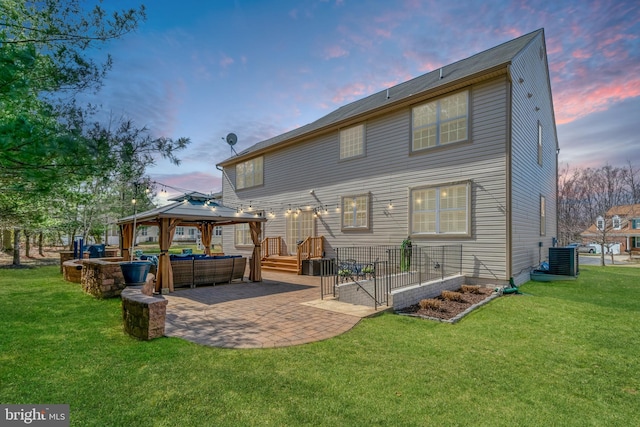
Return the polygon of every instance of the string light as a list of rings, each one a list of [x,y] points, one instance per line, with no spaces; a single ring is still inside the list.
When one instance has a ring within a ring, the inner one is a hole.
[[[200,197],[200,203],[215,212],[217,206],[234,209],[237,216],[238,215],[250,213],[270,219],[276,218],[280,212],[285,218],[293,214],[295,218],[299,218],[299,216],[305,212],[310,212],[316,218],[329,215],[331,210],[331,204],[320,203],[316,205],[312,204],[306,204],[302,200],[294,205],[290,203],[285,205],[282,201],[275,199],[271,200],[267,199],[261,199],[256,207],[253,204],[253,200],[249,200],[248,207],[245,208],[243,204],[238,203],[240,200],[223,204],[220,197],[214,197],[213,194],[207,195],[193,191],[179,188],[155,181],[150,181],[151,185],[147,185],[144,193],[152,193],[154,186],[161,187],[159,194],[162,197],[167,197],[169,193],[168,189],[184,192],[186,199],[179,198],[185,203],[188,203],[190,199],[189,193]],[[355,200],[348,198],[350,205],[343,205],[342,198],[338,197],[338,203],[335,204],[335,212],[339,214],[345,206],[351,209],[356,206]],[[387,209],[391,210],[395,208],[393,199],[388,199]],[[421,199],[415,199],[416,204],[421,205],[425,201]],[[137,204],[137,200],[132,200],[132,204]]]

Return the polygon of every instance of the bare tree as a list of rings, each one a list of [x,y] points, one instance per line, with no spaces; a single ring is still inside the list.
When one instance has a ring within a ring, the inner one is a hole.
[[[640,203],[640,183],[639,170],[635,170],[630,159],[627,164],[626,174],[626,182],[629,189],[630,197],[631,200],[628,202],[631,204],[636,204]]]
[[[620,218],[628,214],[624,212],[611,211],[615,207],[622,207],[638,202],[639,185],[638,173],[629,162],[628,167],[621,168],[608,165],[599,168],[571,169],[567,166],[559,175],[558,190],[558,215],[559,237],[561,244],[566,244],[577,239],[587,229],[593,231],[593,241],[601,247],[601,265],[604,265],[604,257],[607,252],[611,253],[613,263],[613,253],[612,249],[615,243],[615,234],[611,231],[620,228]]]
[[[580,239],[580,233],[584,231],[590,224],[590,219],[586,214],[584,196],[584,187],[583,183],[582,170],[578,169],[571,169],[568,165],[559,173],[558,192],[558,234],[559,243],[563,246]]]
[[[586,196],[588,213],[592,224],[596,223],[596,242],[601,248],[600,255],[601,266],[605,265],[604,259],[606,252],[610,252],[613,263],[613,253],[612,248],[615,243],[610,234],[611,230],[617,228],[617,224],[614,224],[614,216],[610,212],[613,207],[625,205],[628,200],[628,193],[626,188],[627,174],[627,169],[614,167],[608,164],[599,169],[587,169],[588,174],[583,174],[583,178],[588,189]]]

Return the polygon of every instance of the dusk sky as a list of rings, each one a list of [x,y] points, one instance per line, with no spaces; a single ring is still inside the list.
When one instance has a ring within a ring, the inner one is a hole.
[[[156,0],[147,2],[147,19],[136,32],[106,46],[115,62],[102,91],[91,101],[100,103],[104,111],[133,118],[137,125],[149,127],[155,136],[188,137],[193,141],[187,151],[180,154],[182,165],[174,166],[161,161],[149,171],[153,180],[182,189],[212,193],[221,189],[221,174],[214,166],[232,154],[223,139],[230,131],[238,134],[237,152],[257,142],[311,122],[348,103],[541,28],[545,31],[560,151],[560,167],[625,166],[629,160],[640,169],[640,1],[622,1],[400,1],[311,0],[295,1],[219,0],[208,2],[189,0]]]

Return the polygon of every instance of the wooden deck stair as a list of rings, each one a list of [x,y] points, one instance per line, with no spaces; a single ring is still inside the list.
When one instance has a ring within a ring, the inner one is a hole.
[[[285,272],[294,274],[298,274],[298,263],[297,256],[285,256],[271,255],[268,257],[263,259],[261,264],[263,270]]]

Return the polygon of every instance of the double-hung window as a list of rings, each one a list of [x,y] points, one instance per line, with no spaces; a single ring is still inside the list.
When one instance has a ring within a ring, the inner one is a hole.
[[[469,91],[464,91],[417,106],[412,109],[412,151],[416,151],[466,140],[468,139],[468,107]]]
[[[263,185],[263,157],[261,156],[243,162],[236,165],[236,189],[240,189]]]
[[[605,219],[601,216],[596,219],[596,225],[597,229],[603,231],[605,228]]]
[[[621,228],[621,218],[617,215],[612,218],[612,228],[615,230],[620,230]]]
[[[369,229],[369,201],[370,197],[369,194],[363,194],[359,195],[342,197],[342,230],[364,230]]]
[[[340,158],[341,160],[364,155],[364,124],[353,126],[340,131]]]
[[[410,204],[411,208],[410,221],[410,231],[412,236],[429,235],[470,235],[470,182],[455,184],[448,184],[439,186],[415,188],[410,191]]]

